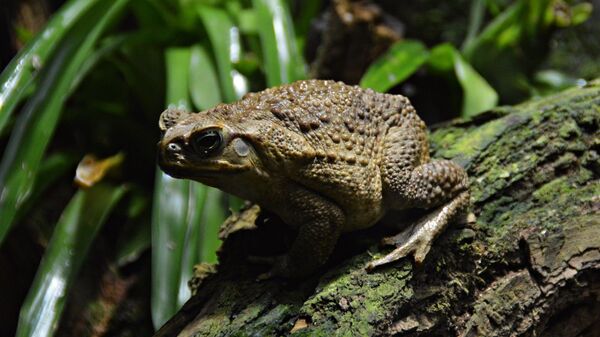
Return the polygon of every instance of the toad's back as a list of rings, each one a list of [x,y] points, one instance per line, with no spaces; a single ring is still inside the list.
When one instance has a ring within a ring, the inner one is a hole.
[[[275,123],[280,124],[289,130],[301,135],[314,148],[309,162],[291,177],[300,184],[318,192],[334,200],[347,211],[354,214],[352,218],[356,224],[348,224],[348,230],[369,226],[380,217],[382,211],[382,186],[380,174],[381,161],[384,154],[384,138],[391,127],[410,124],[421,148],[416,158],[405,158],[412,163],[425,162],[428,158],[425,124],[419,118],[406,98],[402,96],[377,93],[371,90],[332,81],[307,80],[265,90],[258,94],[247,95],[240,103],[244,107],[239,111],[248,111],[250,107],[263,111],[270,111]]]

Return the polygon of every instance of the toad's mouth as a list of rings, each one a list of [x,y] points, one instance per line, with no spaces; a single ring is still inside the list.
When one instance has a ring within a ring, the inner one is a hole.
[[[221,160],[209,160],[203,161],[201,165],[188,164],[179,162],[166,161],[159,158],[159,166],[162,171],[175,178],[199,180],[206,179],[212,179],[225,176],[229,176],[247,171],[250,168],[246,165],[233,164],[229,162]]]

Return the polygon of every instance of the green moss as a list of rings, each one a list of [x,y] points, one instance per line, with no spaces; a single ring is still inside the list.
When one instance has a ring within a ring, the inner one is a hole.
[[[539,202],[548,202],[554,200],[558,196],[562,194],[566,194],[570,192],[574,187],[570,183],[567,177],[561,177],[545,184],[539,188],[533,193],[533,197]]]
[[[574,120],[569,120],[559,128],[559,136],[565,139],[572,139],[572,138],[580,136],[581,134],[577,125]]]
[[[388,308],[394,303],[399,306],[412,295],[412,290],[407,283],[410,278],[412,268],[410,262],[406,261],[399,266],[392,266],[382,269],[376,273],[367,273],[362,269],[355,269],[348,272],[329,277],[318,286],[319,290],[316,295],[307,300],[301,310],[301,315],[310,317],[315,326],[320,326],[325,322],[334,322],[337,329],[334,335],[339,336],[350,336],[373,335],[379,325],[389,320],[391,314]],[[321,328],[312,328],[311,332],[323,331]],[[363,255],[360,260],[364,261],[361,266],[367,261]],[[340,305],[341,301],[346,301],[348,305]]]

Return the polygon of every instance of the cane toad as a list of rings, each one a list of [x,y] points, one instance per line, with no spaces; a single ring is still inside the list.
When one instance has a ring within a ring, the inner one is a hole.
[[[341,233],[373,226],[388,211],[412,208],[434,209],[424,219],[411,225],[399,234],[383,241],[397,246],[391,253],[368,264],[369,269],[412,254],[416,262],[422,262],[436,237],[453,217],[467,205],[469,197],[467,175],[461,167],[451,161],[430,159],[425,124],[418,116],[406,97],[380,93],[339,82],[319,80],[305,80],[245,95],[239,102],[218,105],[204,112],[190,113],[175,108],[162,112],[159,123],[163,136],[158,145],[160,167],[171,176],[195,180],[256,203],[280,216],[286,224],[296,229],[298,234],[288,253],[271,259],[272,265],[270,275],[294,277],[307,275],[326,262]]]

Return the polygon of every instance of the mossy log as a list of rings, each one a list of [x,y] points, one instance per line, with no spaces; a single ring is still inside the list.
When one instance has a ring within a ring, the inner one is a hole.
[[[274,216],[262,213],[258,216],[256,229],[246,228],[254,220],[252,208],[228,225],[242,228],[230,234],[221,250],[218,271],[202,279],[196,293],[155,336],[522,336],[598,336],[600,329],[600,208],[599,158],[600,80],[585,86],[515,106],[498,108],[467,121],[456,121],[434,128],[430,137],[433,156],[456,160],[468,170],[471,183],[471,221],[453,224],[437,240],[423,265],[417,266],[408,258],[369,273],[363,268],[367,262],[388,252],[389,248],[379,247],[377,241],[391,230],[383,226],[343,236],[329,264],[309,279],[298,281],[275,279],[260,282],[255,279],[266,268],[248,263],[247,256],[271,253],[284,249],[289,234]],[[392,215],[385,222],[407,222],[411,214],[402,218]]]

